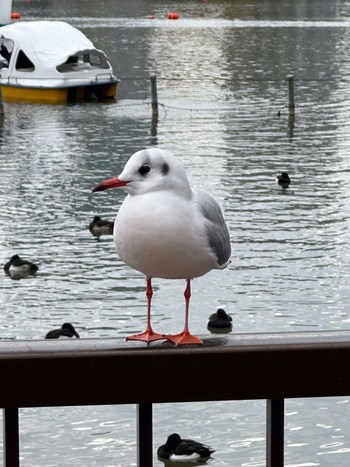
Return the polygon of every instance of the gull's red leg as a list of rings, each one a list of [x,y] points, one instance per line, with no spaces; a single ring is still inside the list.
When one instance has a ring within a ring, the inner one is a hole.
[[[153,294],[153,291],[151,282],[151,278],[147,278],[146,297],[147,295],[147,324],[146,329],[143,333],[132,335],[127,337],[126,340],[134,340],[143,341],[149,343],[156,340],[165,339],[165,336],[154,332],[151,326],[151,302]]]
[[[186,304],[186,308],[185,323],[183,331],[181,333],[174,335],[165,335],[166,339],[172,342],[177,345],[198,344],[203,344],[203,341],[199,338],[195,336],[190,333],[188,324],[189,316],[189,306],[191,294],[191,290],[190,279],[187,279],[187,285],[184,294]]]

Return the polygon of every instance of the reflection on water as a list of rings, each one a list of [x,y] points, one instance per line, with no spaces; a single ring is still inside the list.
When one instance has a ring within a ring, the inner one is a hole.
[[[144,277],[126,266],[116,257],[110,236],[96,242],[87,228],[94,215],[113,219],[124,196],[121,192],[106,192],[102,197],[92,196],[90,189],[100,181],[118,174],[133,151],[153,145],[165,148],[181,158],[192,184],[211,193],[221,204],[230,227],[233,250],[231,267],[224,271],[215,271],[193,282],[191,332],[208,335],[207,317],[220,306],[233,316],[233,332],[254,332],[349,328],[349,267],[350,171],[348,151],[350,137],[349,116],[349,5],[344,1],[321,2],[191,1],[178,5],[180,21],[166,20],[169,5],[159,1],[117,1],[85,2],[41,0],[14,4],[24,19],[47,17],[66,20],[83,30],[96,46],[105,50],[121,81],[118,104],[105,105],[90,103],[72,106],[5,105],[5,118],[0,121],[0,259],[3,265],[15,252],[39,265],[37,277],[15,281],[1,274],[1,339],[42,339],[49,330],[71,321],[83,337],[125,336],[143,329],[146,313]],[[47,446],[50,446],[50,466],[89,465],[127,466],[136,464],[134,406],[110,408],[42,409],[22,410],[21,425],[23,465],[47,466]],[[202,439],[217,450],[210,466],[265,466],[265,405],[262,401],[156,405],[155,412],[154,443],[160,445],[166,432],[180,431],[182,436]],[[348,400],[288,401],[286,465],[348,465]],[[184,306],[182,281],[154,280],[154,323],[161,332],[174,332],[183,326]],[[149,74],[157,73],[160,107],[157,125],[152,125]],[[296,120],[293,127],[288,124],[287,75],[295,75]],[[276,185],[275,177],[286,170],[293,180],[287,191]]]

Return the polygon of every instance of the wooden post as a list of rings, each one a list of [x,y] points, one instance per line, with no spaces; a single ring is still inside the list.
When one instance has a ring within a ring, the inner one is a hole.
[[[158,106],[157,87],[157,79],[156,75],[152,75],[150,76],[151,84],[151,92],[152,112],[153,116],[158,115]]]
[[[294,93],[294,77],[293,75],[289,75],[287,76],[288,84],[288,103],[289,117],[293,119],[295,118],[295,112]]]
[[[156,75],[152,75],[150,76],[151,84],[151,94],[152,112],[152,116],[151,133],[152,137],[158,136],[157,135],[158,113],[158,107],[157,86],[157,80]]]

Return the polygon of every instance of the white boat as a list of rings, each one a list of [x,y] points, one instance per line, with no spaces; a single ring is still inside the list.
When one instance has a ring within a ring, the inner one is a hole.
[[[0,26],[2,26],[11,22],[12,2],[12,0],[1,0],[0,15]]]
[[[79,30],[65,22],[59,21],[21,21],[0,27],[0,85],[4,102],[59,103],[82,101],[92,99],[116,99],[118,81],[104,52],[95,48],[92,42]]]

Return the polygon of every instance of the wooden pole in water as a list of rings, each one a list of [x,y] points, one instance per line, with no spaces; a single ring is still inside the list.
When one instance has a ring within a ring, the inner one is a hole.
[[[156,75],[152,75],[150,76],[151,84],[151,93],[152,99],[151,97],[152,106],[152,110],[153,116],[158,115],[158,106],[157,87],[157,79]]]
[[[288,84],[288,102],[289,118],[294,120],[295,116],[295,112],[294,93],[294,77],[293,75],[289,75],[287,76]]]

